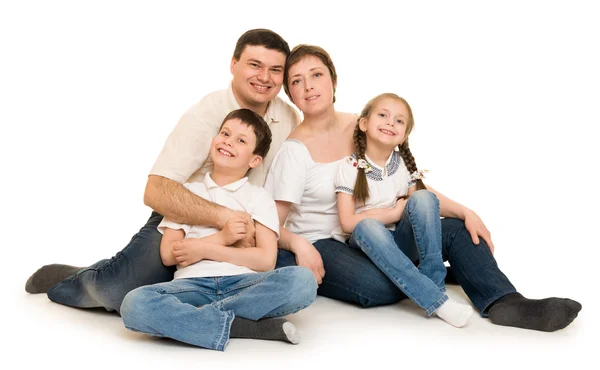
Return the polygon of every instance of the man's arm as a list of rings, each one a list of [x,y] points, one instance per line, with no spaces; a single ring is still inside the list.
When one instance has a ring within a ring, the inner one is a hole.
[[[222,229],[229,218],[236,214],[240,215],[244,212],[236,212],[200,197],[191,192],[181,184],[168,178],[156,175],[149,175],[144,195],[144,203],[157,212],[169,219],[179,223],[193,225],[203,225]]]

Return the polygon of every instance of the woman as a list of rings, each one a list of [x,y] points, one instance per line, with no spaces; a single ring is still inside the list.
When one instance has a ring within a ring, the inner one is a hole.
[[[337,112],[334,107],[337,76],[332,60],[326,51],[316,46],[298,45],[287,58],[284,79],[284,89],[289,98],[303,112],[304,120],[284,143],[273,161],[265,186],[276,201],[281,225],[277,268],[296,264],[311,269],[319,285],[318,294],[331,298],[355,303],[367,307],[394,303],[406,297],[363,253],[331,238],[331,232],[339,225],[334,184],[335,173],[340,161],[354,152],[353,135],[357,116],[350,114]],[[442,229],[443,258],[450,263],[457,281],[483,317],[489,317],[494,324],[546,331],[554,331],[564,328],[572,322],[581,308],[579,303],[570,299],[552,298],[534,300],[523,297],[499,269],[492,254],[493,248],[489,233],[481,220],[474,212],[444,196],[430,187],[426,187],[439,198]],[[416,261],[416,250],[410,222],[404,222],[398,234],[406,253]],[[408,199],[408,204],[418,210],[420,201],[416,197]],[[477,235],[483,239],[479,246],[473,242]]]

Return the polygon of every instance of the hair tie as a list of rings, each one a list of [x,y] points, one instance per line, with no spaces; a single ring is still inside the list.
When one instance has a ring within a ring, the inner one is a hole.
[[[427,170],[418,170],[411,173],[410,177],[412,181],[422,180],[426,176],[423,174],[430,171]]]
[[[363,169],[364,169],[365,173],[369,173],[373,171],[372,167],[371,166],[366,160],[362,159],[358,159],[358,163],[357,167]]]

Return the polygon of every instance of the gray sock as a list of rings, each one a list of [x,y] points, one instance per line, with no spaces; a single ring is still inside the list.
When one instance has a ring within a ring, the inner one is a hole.
[[[517,292],[506,296],[497,301],[489,310],[489,317],[493,324],[550,332],[562,329],[569,325],[577,316],[582,307],[580,303],[570,299],[562,298],[548,298],[539,300],[527,299]]]
[[[62,281],[66,278],[76,273],[81,267],[59,264],[52,264],[43,266],[30,276],[26,283],[25,288],[26,292],[33,294],[40,293],[46,293],[53,286]]]
[[[238,317],[235,317],[232,323],[230,334],[230,338],[260,339],[265,340],[275,340],[288,342],[294,344],[298,344],[300,340],[300,336],[296,328],[293,324],[282,318],[270,318],[254,321]]]

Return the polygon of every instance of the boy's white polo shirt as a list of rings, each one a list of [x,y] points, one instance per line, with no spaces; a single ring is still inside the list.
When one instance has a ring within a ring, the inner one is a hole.
[[[274,231],[279,238],[279,222],[276,204],[270,195],[261,187],[251,184],[246,177],[225,186],[221,187],[214,182],[208,172],[203,182],[185,183],[184,186],[193,193],[203,198],[236,211],[244,211],[251,215],[252,219],[259,222],[266,227]],[[174,279],[200,277],[229,276],[256,272],[246,267],[235,265],[230,263],[207,260],[203,260],[186,267],[177,266]],[[164,228],[183,229],[186,238],[202,238],[221,231],[215,228],[204,226],[180,224],[164,218],[158,226],[159,232],[164,233]]]

